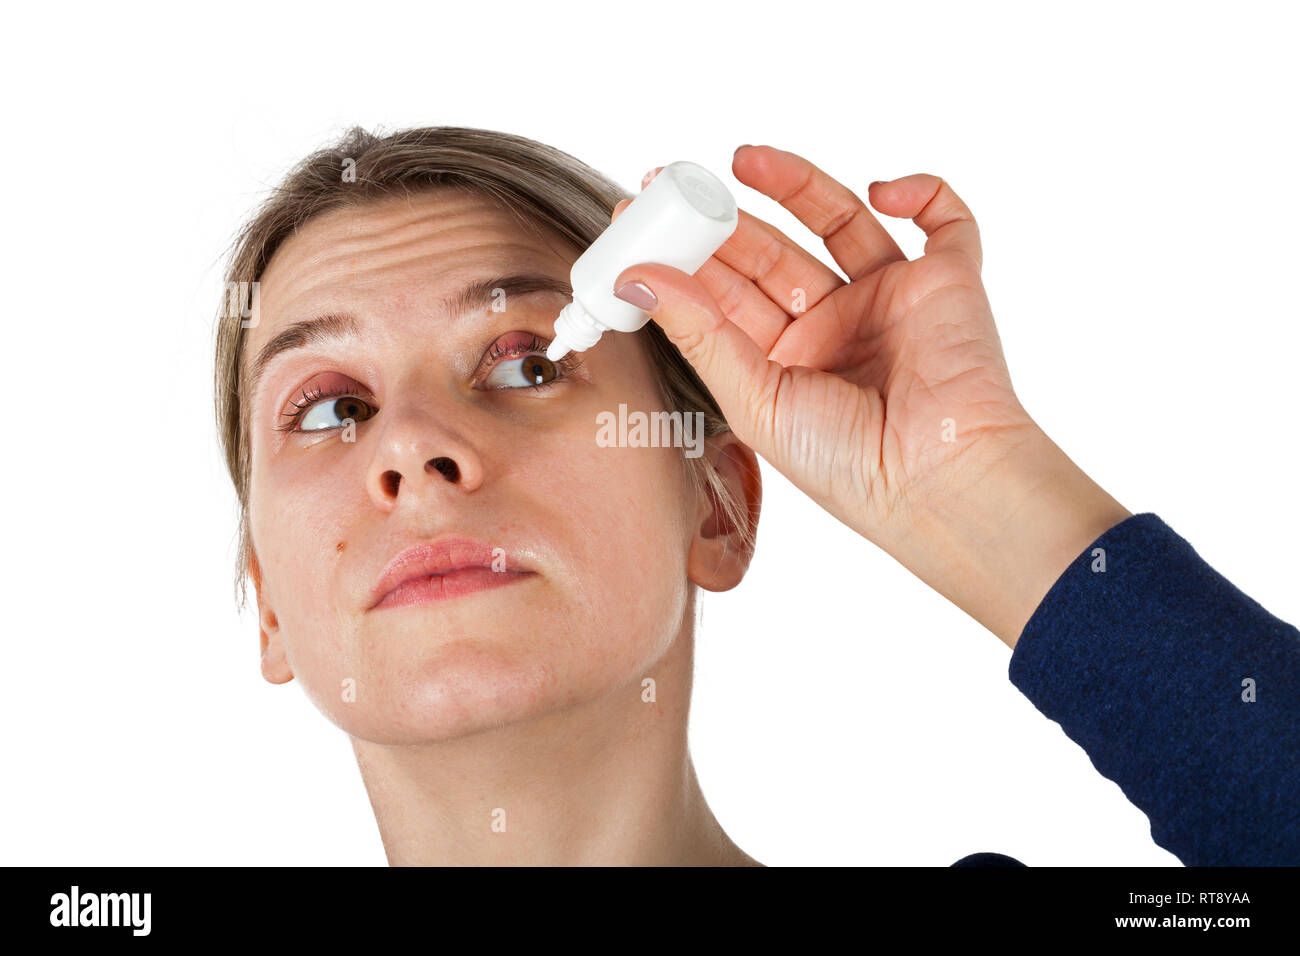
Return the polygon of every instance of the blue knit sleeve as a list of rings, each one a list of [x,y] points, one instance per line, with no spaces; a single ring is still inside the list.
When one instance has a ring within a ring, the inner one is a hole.
[[[1158,516],[1146,512],[1126,519],[1103,534],[1063,572],[1028,621],[1012,654],[1008,670],[1011,682],[1087,753],[1097,771],[1118,784],[1127,798],[1149,817],[1152,839],[1188,865],[1300,865],[1300,630],[1276,618],[1214,570]]]

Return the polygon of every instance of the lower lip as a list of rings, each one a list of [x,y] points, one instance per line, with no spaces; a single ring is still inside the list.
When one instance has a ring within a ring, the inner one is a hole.
[[[372,610],[385,607],[420,604],[449,600],[483,590],[504,586],[532,576],[532,572],[507,571],[497,571],[484,567],[475,567],[455,570],[441,575],[433,575],[409,581],[389,592]]]

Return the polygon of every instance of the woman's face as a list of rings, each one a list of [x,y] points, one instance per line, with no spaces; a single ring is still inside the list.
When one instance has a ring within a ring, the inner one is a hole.
[[[553,383],[532,389],[523,372],[524,357],[543,351],[566,298],[562,293],[513,291],[505,276],[538,275],[566,286],[576,251],[528,234],[507,213],[477,196],[446,190],[321,214],[280,247],[261,278],[259,308],[245,333],[245,376],[268,345],[290,345],[268,359],[249,399],[251,455],[250,519],[266,678],[278,683],[296,675],[319,710],[354,737],[385,743],[407,743],[451,737],[545,713],[639,681],[676,638],[688,605],[688,557],[701,510],[681,469],[682,448],[601,446],[597,441],[597,413],[661,409],[648,359],[633,336],[610,332]],[[375,607],[375,588],[390,560],[409,547],[455,533],[493,548],[502,585],[442,600]],[[460,313],[447,300],[481,279],[505,291]],[[295,323],[324,318],[324,332],[356,324],[346,337],[280,336]]]

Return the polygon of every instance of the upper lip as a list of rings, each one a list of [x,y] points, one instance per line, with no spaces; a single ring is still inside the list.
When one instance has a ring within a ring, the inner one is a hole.
[[[414,545],[400,552],[389,561],[376,584],[371,590],[371,609],[396,588],[409,581],[466,568],[493,566],[494,557],[506,560],[505,570],[518,572],[528,569],[517,565],[505,555],[505,550],[465,536],[449,535],[435,540]]]

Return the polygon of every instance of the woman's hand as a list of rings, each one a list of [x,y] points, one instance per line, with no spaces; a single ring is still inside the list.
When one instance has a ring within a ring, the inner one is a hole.
[[[819,237],[849,282],[778,230],[742,210],[736,232],[696,274],[694,284],[684,274],[660,265],[629,269],[619,281],[639,278],[665,299],[668,307],[653,314],[670,339],[691,362],[721,407],[736,435],[841,521],[873,540],[914,507],[916,496],[942,492],[969,463],[971,450],[982,445],[1014,440],[1035,426],[1014,394],[981,278],[981,245],[977,227],[964,202],[936,175],[918,174],[870,187],[871,203],[887,215],[913,218],[928,237],[925,256],[910,262],[860,198],[800,156],[766,146],[743,146],[735,154],[733,170],[738,180],[778,201]],[[678,272],[666,289],[664,272]]]
[[[1013,645],[1020,629],[1051,583],[1078,552],[1127,512],[1089,481],[1040,430],[1015,396],[980,273],[983,251],[972,213],[943,179],[923,173],[869,186],[870,204],[886,215],[913,219],[927,236],[924,256],[909,262],[863,200],[801,156],[767,146],[743,146],[732,159],[735,178],[777,201],[822,239],[847,281],[772,226],[742,211],[736,232],[693,277],[668,266],[643,262],[622,271],[614,287],[636,280],[651,288],[659,303],[650,313],[711,390],[736,435],[829,512],[892,554]],[[1037,595],[1019,595],[1013,607],[981,608],[964,596],[989,573],[1011,571],[998,556],[987,559],[957,551],[1029,546],[1006,532],[1026,516],[1066,521],[1066,515],[1025,507],[1022,495],[1041,495],[1078,513],[1083,493],[1090,516],[1052,557],[1059,558]]]

